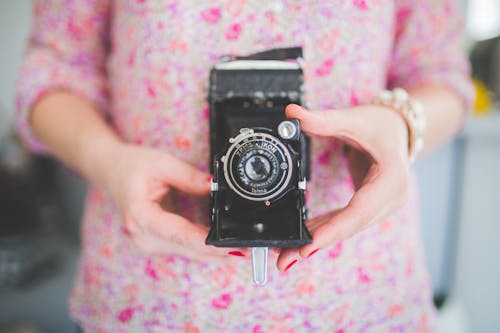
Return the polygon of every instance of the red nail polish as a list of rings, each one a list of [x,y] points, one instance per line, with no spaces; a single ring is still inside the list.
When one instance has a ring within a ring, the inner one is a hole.
[[[309,255],[307,257],[309,258],[310,257],[314,254],[320,250],[318,249],[313,250],[310,254],[309,252]]]
[[[296,259],[294,260],[286,266],[285,271],[286,271],[292,267],[298,260]]]
[[[246,255],[239,251],[231,251],[227,253],[234,256],[243,257]]]
[[[211,182],[214,178],[215,177],[211,175],[208,177],[208,181]]]

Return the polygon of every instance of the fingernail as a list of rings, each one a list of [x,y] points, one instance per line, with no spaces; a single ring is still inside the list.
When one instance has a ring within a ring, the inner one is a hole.
[[[314,250],[308,254],[307,258],[311,257],[312,255],[319,251],[319,249],[316,249]]]
[[[298,260],[296,259],[294,260],[286,266],[285,271],[289,270]]]
[[[243,257],[246,255],[239,251],[231,251],[227,253],[230,255],[241,257]]]
[[[211,182],[214,178],[213,174],[212,176],[211,174],[208,178],[208,182]]]

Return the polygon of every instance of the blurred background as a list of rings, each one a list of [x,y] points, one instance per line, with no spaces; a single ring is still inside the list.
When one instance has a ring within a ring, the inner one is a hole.
[[[433,279],[436,304],[439,310],[441,332],[466,333],[471,332],[500,333],[500,246],[500,85],[500,0],[470,0],[464,2],[467,31],[467,51],[472,61],[477,95],[475,106],[462,134],[453,142],[417,163],[415,167],[421,187],[422,225],[428,265]],[[85,190],[84,184],[76,177],[49,159],[31,156],[24,151],[14,137],[12,127],[15,83],[30,26],[31,1],[1,0],[0,5],[0,280],[0,333],[25,333],[78,332],[75,324],[70,320],[66,305],[78,254],[78,230]]]

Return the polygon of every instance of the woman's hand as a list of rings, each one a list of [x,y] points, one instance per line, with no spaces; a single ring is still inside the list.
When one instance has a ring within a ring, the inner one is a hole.
[[[94,184],[109,193],[116,204],[133,241],[141,248],[149,253],[162,254],[177,253],[193,259],[207,261],[227,260],[234,257],[227,254],[242,255],[250,254],[247,249],[218,248],[205,245],[205,239],[208,233],[208,227],[196,224],[174,213],[169,202],[169,188],[174,187],[189,194],[206,195],[210,192],[209,175],[202,172],[164,152],[143,147],[124,144],[118,136],[91,103],[71,93],[63,91],[54,91],[41,98],[35,105],[32,111],[30,120],[37,135],[53,155]]]
[[[277,264],[280,270],[286,269],[294,260],[308,257],[319,249],[335,244],[352,236],[396,212],[407,202],[409,174],[407,127],[402,117],[392,110],[382,106],[370,105],[355,107],[348,109],[321,111],[309,111],[297,105],[289,105],[286,110],[287,117],[299,119],[304,132],[314,136],[333,136],[343,141],[349,146],[348,155],[356,191],[347,206],[341,209],[310,220],[306,223],[313,235],[313,243],[297,249],[288,249],[281,251]]]
[[[133,240],[142,250],[152,254],[165,254],[174,253],[183,255],[192,259],[203,261],[215,261],[228,260],[233,257],[227,254],[232,251],[238,251],[242,254],[247,255],[248,249],[237,249],[219,248],[205,245],[205,239],[209,229],[205,226],[193,223],[185,218],[174,213],[168,195],[171,187],[193,195],[207,195],[210,191],[210,176],[181,161],[166,153],[151,149],[138,146],[120,144],[118,149],[114,150],[109,160],[112,164],[107,167],[108,172],[103,172],[105,177],[102,182],[114,200],[123,218],[125,226],[130,233]]]

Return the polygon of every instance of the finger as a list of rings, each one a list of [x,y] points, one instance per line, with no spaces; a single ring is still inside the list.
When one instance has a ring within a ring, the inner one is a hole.
[[[140,249],[149,254],[163,255],[170,254],[176,254],[200,261],[211,262],[225,262],[233,260],[242,260],[239,258],[249,258],[250,254],[248,248],[223,248],[228,252],[224,253],[210,251],[212,246],[205,246],[207,247],[206,251],[200,251],[197,249],[187,247],[183,247],[168,241],[163,238],[158,236],[151,232],[145,232],[141,233],[134,233],[132,238],[135,243]]]
[[[299,254],[299,249],[297,248],[286,248],[288,249],[283,249],[280,253],[277,260],[277,266],[278,270],[282,271],[286,271],[290,270],[293,266],[297,265],[301,258]]]
[[[351,109],[333,110],[309,111],[298,105],[292,103],[286,107],[285,111],[288,118],[294,118],[299,120],[301,129],[306,133],[311,135],[326,136],[332,136],[341,139],[354,147],[365,151],[378,160],[380,156],[379,150],[375,149],[379,140],[378,133],[366,129],[370,126],[366,119],[366,111],[361,111],[355,108]]]
[[[273,248],[272,251],[278,254],[277,264],[277,268],[281,271],[285,271],[298,263],[302,258],[299,253],[299,248]],[[338,210],[332,211],[312,219],[307,220],[306,224],[309,231],[312,232],[319,226],[327,221],[334,215],[338,213]]]
[[[278,248],[275,247],[271,248],[272,253],[279,255],[281,253],[282,249],[283,248]]]
[[[328,221],[340,212],[339,208],[335,210],[331,211],[322,215],[315,217],[306,221],[306,225],[308,229],[310,232],[314,232],[317,228]]]
[[[169,184],[184,192],[192,194],[204,195],[210,193],[210,183],[211,177],[209,174],[202,172],[185,162],[175,158],[168,156],[164,164],[166,166],[164,170],[163,177]]]
[[[319,225],[316,225],[316,229],[312,231],[313,242],[305,246],[300,249],[300,256],[306,258],[314,251],[336,243],[350,237],[356,233],[363,230],[378,221],[405,204],[407,196],[407,176],[402,175],[398,175],[398,168],[393,168],[381,171],[373,166],[367,176],[367,180],[359,190],[354,195],[346,207],[342,209],[332,216],[330,220]]]
[[[326,110],[314,111],[308,110],[296,104],[291,104],[286,107],[285,111],[287,118],[294,118],[300,121],[301,128],[305,133],[323,136],[330,136],[334,134],[338,134],[344,126],[339,126],[343,124],[342,120],[338,120],[341,110],[332,110],[324,111]]]
[[[210,253],[214,252],[218,255],[222,256],[226,256],[228,255],[236,257],[251,257],[251,250],[247,247],[217,247],[213,245],[206,245],[204,240],[203,242],[205,251]],[[208,226],[195,224],[196,227],[201,228],[204,235],[204,239],[206,239],[210,228]]]
[[[184,249],[196,250],[196,252],[223,257],[234,256],[249,257],[249,250],[246,248],[223,248],[206,245],[205,240],[208,234],[208,228],[204,226],[195,224],[183,217],[163,210],[155,207],[151,209],[151,216],[146,229],[164,239]]]
[[[157,255],[168,255],[172,254],[184,256],[190,259],[206,262],[221,262],[224,260],[228,260],[228,258],[224,258],[218,255],[214,255],[197,252],[188,248],[181,248],[151,233],[140,233],[133,235],[133,240],[140,250],[148,254]]]
[[[302,258],[299,252],[299,248],[285,248],[283,249],[276,249],[279,254],[277,261],[277,266],[280,271],[284,271],[296,265]],[[337,214],[338,214],[339,210],[335,210],[311,219],[306,222],[308,230],[313,233],[317,228]]]

